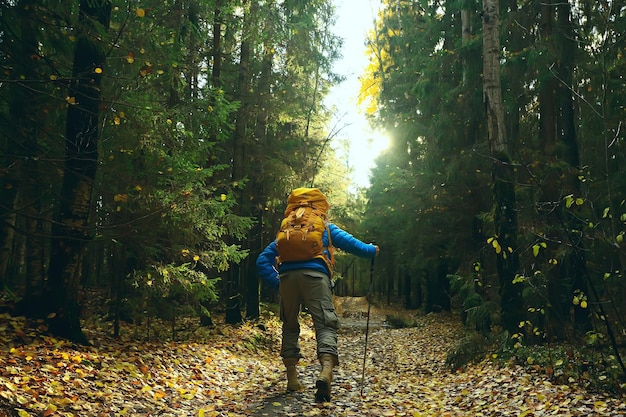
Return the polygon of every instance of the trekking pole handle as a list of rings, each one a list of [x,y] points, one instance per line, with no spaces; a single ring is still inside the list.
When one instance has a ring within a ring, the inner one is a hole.
[[[371,241],[370,244],[371,245],[375,246],[377,249],[376,248],[376,253],[374,257],[374,258],[372,258],[372,262],[375,257],[379,254],[379,248],[376,242],[375,241]]]

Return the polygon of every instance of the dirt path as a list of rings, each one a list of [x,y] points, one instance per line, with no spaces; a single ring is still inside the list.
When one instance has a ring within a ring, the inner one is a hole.
[[[365,318],[349,317],[339,336],[340,366],[336,368],[331,403],[318,404],[314,402],[314,382],[320,367],[314,360],[314,340],[311,333],[305,332],[302,345],[306,359],[300,362],[301,381],[306,388],[300,393],[284,394],[285,380],[281,381],[250,411],[253,416],[408,416],[416,417],[437,416],[626,416],[626,406],[622,399],[588,393],[575,387],[553,384],[546,375],[531,374],[519,367],[499,369],[486,362],[458,372],[449,372],[445,366],[446,354],[462,330],[457,318],[446,313],[418,317],[417,327],[404,329],[390,329],[382,326],[382,317],[373,315],[368,340],[368,351],[365,370],[365,380],[361,379],[364,354],[365,331],[364,326]]]

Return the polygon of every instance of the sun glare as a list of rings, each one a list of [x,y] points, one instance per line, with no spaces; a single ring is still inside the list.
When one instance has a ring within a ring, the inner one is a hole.
[[[344,41],[342,58],[335,62],[332,70],[345,77],[344,81],[338,85],[333,87],[325,101],[329,109],[334,109],[334,115],[331,126],[338,127],[335,146],[339,146],[339,154],[345,156],[348,167],[352,169],[352,182],[354,187],[370,187],[369,178],[370,170],[375,166],[374,159],[389,146],[389,140],[383,132],[374,131],[370,128],[365,116],[359,110],[357,105],[360,88],[359,78],[367,66],[369,62],[365,46],[365,41],[381,6],[381,0],[334,0],[337,10],[337,20],[334,26],[334,30]]]
[[[375,158],[388,148],[389,144],[389,138],[382,132],[370,129],[369,127],[362,127],[359,133],[353,131],[349,138],[349,146],[348,165],[352,168],[354,184],[359,187],[368,187],[370,184],[369,179],[370,171],[375,165]]]

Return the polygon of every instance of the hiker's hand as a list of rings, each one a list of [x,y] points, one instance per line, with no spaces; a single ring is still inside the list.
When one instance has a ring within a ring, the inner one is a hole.
[[[376,249],[376,256],[378,256],[380,250],[378,245],[374,245],[374,246]]]

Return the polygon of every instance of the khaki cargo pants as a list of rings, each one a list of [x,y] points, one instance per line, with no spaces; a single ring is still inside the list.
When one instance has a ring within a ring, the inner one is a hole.
[[[302,304],[307,308],[312,317],[315,329],[318,356],[325,353],[331,354],[337,357],[337,331],[339,323],[332,300],[331,284],[328,275],[314,270],[304,269],[289,271],[280,275],[281,317],[283,322],[281,354],[282,358],[301,358],[299,343],[300,326],[298,318]]]

